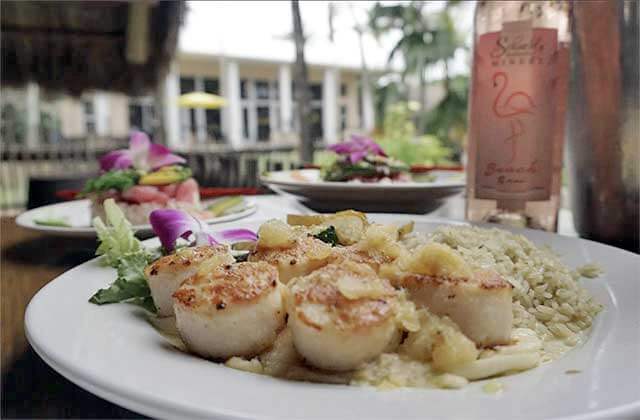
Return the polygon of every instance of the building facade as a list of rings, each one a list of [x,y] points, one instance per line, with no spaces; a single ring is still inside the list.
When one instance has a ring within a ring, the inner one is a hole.
[[[49,142],[54,138],[124,137],[134,128],[156,135],[162,131],[165,143],[178,149],[204,145],[239,148],[257,145],[279,145],[296,144],[299,125],[293,79],[293,63],[193,54],[179,54],[166,79],[155,94],[139,97],[103,92],[87,93],[80,98],[64,97],[49,97],[41,93],[36,85],[28,85],[22,94],[24,109],[17,100],[16,107],[24,110],[23,144],[35,146],[43,141],[40,128],[43,118],[55,119],[56,135],[47,137]],[[368,132],[374,128],[373,102],[370,86],[363,86],[361,73],[358,69],[320,66],[308,64],[312,114],[311,129],[314,140],[331,144],[355,132]],[[179,108],[178,103],[179,95],[195,91],[200,91],[222,95],[228,104],[220,109]]]

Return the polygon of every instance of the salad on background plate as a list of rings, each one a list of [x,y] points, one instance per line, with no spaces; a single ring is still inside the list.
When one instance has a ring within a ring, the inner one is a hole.
[[[321,177],[324,181],[335,182],[361,182],[365,183],[386,182],[408,182],[412,180],[409,166],[403,162],[388,156],[379,144],[368,138],[354,135],[350,141],[331,145],[327,148],[336,154],[335,160],[321,167]]]
[[[104,217],[105,213],[103,204],[106,199],[112,198],[125,214],[127,219],[134,225],[146,224],[150,214],[154,210],[162,208],[177,208],[182,209],[202,219],[213,218],[214,214],[203,208],[200,201],[199,185],[192,175],[192,171],[186,164],[185,159],[173,153],[165,146],[151,142],[144,132],[134,132],[131,136],[128,149],[115,150],[100,158],[101,175],[88,181],[80,195],[91,200],[92,215]]]

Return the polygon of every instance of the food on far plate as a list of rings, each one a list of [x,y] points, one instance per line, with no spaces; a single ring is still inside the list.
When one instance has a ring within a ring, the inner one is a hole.
[[[351,140],[329,146],[328,149],[337,155],[335,160],[321,168],[321,178],[326,181],[345,182],[406,182],[411,181],[408,164],[387,156],[381,147],[371,139],[360,136],[352,136]]]
[[[113,198],[125,213],[128,220],[135,225],[146,224],[149,216],[153,210],[161,208],[180,208],[205,219],[214,216],[201,207],[198,183],[191,176],[191,170],[185,166],[185,160],[181,157],[171,153],[169,149],[159,144],[152,143],[144,132],[135,132],[131,135],[129,149],[111,151],[100,159],[101,174],[96,178],[89,180],[82,191],[81,196],[91,199],[93,216],[105,217],[103,202],[109,198]]]
[[[556,359],[585,340],[601,307],[581,285],[582,270],[571,271],[551,250],[537,247],[525,237],[502,230],[463,226],[442,226],[429,234],[414,232],[413,222],[399,225],[371,223],[363,212],[348,211],[322,215],[289,215],[286,222],[274,219],[260,225],[257,234],[243,228],[216,232],[185,212],[169,209],[155,210],[150,221],[162,245],[159,249],[142,248],[112,201],[106,202],[109,228],[99,219],[97,225],[105,261],[117,269],[119,275],[113,285],[96,293],[90,301],[98,304],[125,302],[136,304],[157,315],[167,315],[172,304],[180,339],[172,335],[174,346],[239,370],[293,380],[373,386],[383,389],[403,387],[461,388],[471,381],[521,372]],[[589,276],[598,270],[588,269]]]

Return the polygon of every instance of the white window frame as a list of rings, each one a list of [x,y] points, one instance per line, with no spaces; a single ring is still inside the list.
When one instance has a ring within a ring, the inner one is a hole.
[[[141,96],[137,97],[129,97],[129,106],[140,106],[142,111],[141,115],[142,119],[141,124],[143,126],[138,128],[150,133],[155,133],[155,129],[157,126],[158,121],[152,110],[155,106],[155,98],[151,96]],[[129,122],[131,121],[129,116]],[[131,124],[129,124],[131,129]]]
[[[83,115],[84,115],[84,125],[85,133],[90,136],[97,136],[97,123],[96,108],[95,99],[94,95],[84,95],[81,99]],[[92,113],[87,112],[86,106],[87,104],[91,104]],[[93,126],[93,132],[89,131],[89,126],[91,123]]]
[[[280,128],[280,99],[277,90],[277,79],[268,79],[242,78],[240,82],[245,81],[246,98],[241,98],[241,106],[243,142],[250,144],[265,143],[271,143],[273,136]],[[258,142],[258,124],[257,107],[267,107],[269,110],[269,124],[270,136],[266,141]],[[256,91],[256,81],[264,81],[268,83],[269,99],[258,99]],[[247,120],[248,124],[247,131],[248,137],[245,136],[244,121],[244,112],[246,108],[248,115]]]

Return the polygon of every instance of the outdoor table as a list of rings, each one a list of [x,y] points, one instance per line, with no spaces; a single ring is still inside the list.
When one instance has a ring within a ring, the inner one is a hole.
[[[63,272],[93,257],[96,245],[95,239],[60,238],[26,230],[15,225],[14,218],[4,217],[0,219],[0,251],[2,260],[0,278],[2,317],[2,413],[4,417],[39,417],[56,418],[69,417],[92,418],[122,418],[141,417],[139,415],[107,402],[74,385],[52,370],[35,354],[26,341],[24,330],[24,312],[29,301],[38,290]],[[290,196],[263,195],[251,197],[258,206],[257,212],[243,220],[261,220],[271,218],[280,218],[288,213],[311,213],[309,209]],[[464,220],[464,198],[461,194],[451,198],[440,208],[427,214],[431,218]],[[564,209],[560,212],[559,233],[576,237],[569,210]]]

